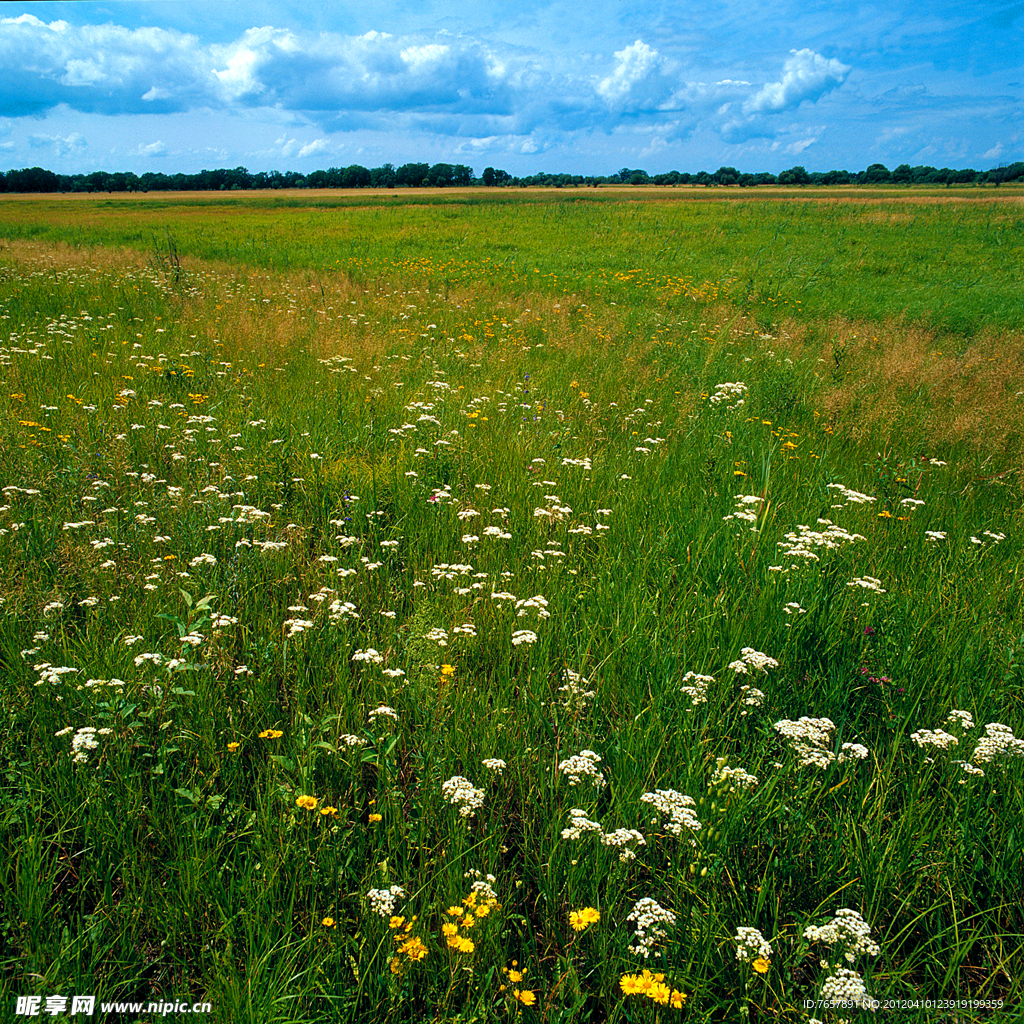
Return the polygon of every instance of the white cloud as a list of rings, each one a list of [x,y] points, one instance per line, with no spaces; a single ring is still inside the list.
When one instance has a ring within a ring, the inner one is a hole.
[[[37,134],[28,135],[28,142],[31,148],[44,148],[51,147],[56,156],[64,156],[87,148],[87,142],[80,133],[73,132],[66,136]]]
[[[612,73],[597,84],[597,92],[606,100],[613,103],[625,97],[635,85],[647,76],[658,65],[658,52],[638,39],[633,44],[614,53],[617,63]]]
[[[329,152],[331,147],[329,141],[325,138],[319,138],[301,147],[296,156],[303,158],[321,153]]]
[[[835,59],[826,59],[808,48],[790,51],[792,56],[784,63],[782,80],[765,84],[759,92],[744,103],[743,108],[745,114],[769,111],[778,111],[799,105],[802,101],[816,99],[826,92],[840,85],[851,68]]]

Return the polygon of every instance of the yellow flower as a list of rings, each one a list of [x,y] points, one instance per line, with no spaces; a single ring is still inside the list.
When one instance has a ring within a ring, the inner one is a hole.
[[[382,821],[382,815],[378,813],[373,813],[369,815],[368,820],[370,824],[374,824]]]
[[[336,924],[335,919],[329,916],[322,919],[322,926],[326,928],[334,928]]]
[[[227,750],[230,752],[234,752],[238,750],[240,746],[240,742],[232,742],[227,744]]]
[[[475,943],[467,937],[460,937],[455,947],[459,952],[469,954],[474,952],[475,948]]]
[[[391,916],[389,923],[389,929],[395,930],[402,927],[405,922],[405,916]]]
[[[670,987],[662,982],[655,982],[650,985],[647,992],[648,997],[660,1004],[667,1005],[670,999],[671,993]]]
[[[888,511],[883,511],[879,513],[877,517],[882,518],[892,518],[892,513]]]
[[[455,675],[455,668],[451,665],[446,663],[441,666],[441,675],[444,677],[449,677]]]
[[[298,807],[309,810],[315,810],[319,802],[318,798],[308,795],[301,795],[295,800]]]
[[[625,995],[637,994],[645,990],[645,986],[638,975],[626,974],[621,977],[620,982],[620,987]]]
[[[769,961],[762,957],[757,957],[752,961],[752,966],[755,971],[760,974],[766,974],[770,967]]]
[[[673,1008],[679,1009],[683,1007],[687,997],[685,992],[678,990],[673,990],[671,994],[671,1004]]]
[[[464,909],[460,906],[451,906],[445,911],[449,916],[462,917],[464,913]]]
[[[582,931],[592,924],[597,923],[600,919],[600,913],[596,908],[590,907],[585,907],[578,911],[570,911],[569,920],[572,929],[578,932]]]
[[[536,1002],[536,996],[534,992],[530,990],[526,990],[514,989],[512,994],[514,999],[526,1006],[533,1006]]]
[[[320,811],[321,816],[330,816],[335,817],[338,813],[338,808],[331,806],[324,806]]]
[[[458,929],[456,924],[448,922],[442,923],[442,933],[446,938],[457,937],[458,933]]]
[[[475,909],[475,913],[478,918],[487,917],[491,911],[491,905],[485,903],[476,908]]]
[[[425,944],[417,937],[413,937],[404,942],[400,948],[400,952],[404,953],[411,961],[419,961],[426,957],[428,950]]]
[[[277,739],[284,735],[282,730],[267,729],[259,734],[259,739]]]

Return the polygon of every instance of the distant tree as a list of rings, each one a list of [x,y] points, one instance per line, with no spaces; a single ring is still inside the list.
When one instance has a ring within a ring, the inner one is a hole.
[[[757,185],[773,185],[777,183],[777,176],[769,172],[759,172],[754,175]]]
[[[370,171],[370,183],[373,188],[394,188],[397,183],[397,175],[394,167],[390,162]]]
[[[425,178],[424,184],[433,187],[448,187],[454,184],[454,169],[453,165],[446,163],[439,163],[431,166]]]
[[[472,167],[466,165],[458,164],[453,166],[452,180],[454,185],[458,187],[466,187],[475,183],[475,176]]]
[[[714,173],[713,177],[716,183],[722,185],[734,185],[739,183],[740,175],[735,167],[722,166]]]
[[[709,187],[715,183],[713,176],[709,173],[703,170],[694,175],[694,183],[708,187]]]
[[[370,186],[371,182],[371,173],[369,169],[360,165],[350,165],[339,172],[338,179],[340,188],[362,188]]]
[[[806,185],[810,183],[810,176],[806,170],[801,164],[787,170],[782,171],[778,176],[777,183],[781,185]]]
[[[423,186],[430,170],[430,165],[423,163],[408,163],[399,167],[396,172],[396,184],[411,187]]]
[[[862,181],[866,184],[872,184],[887,183],[892,180],[891,172],[881,163],[876,163],[869,166],[865,171]]]
[[[908,164],[904,163],[899,165],[892,171],[891,176],[892,182],[902,184],[910,184],[913,179],[913,168]]]
[[[757,185],[757,181],[755,177],[752,173],[745,173],[740,175],[737,183],[741,187],[753,187]]]

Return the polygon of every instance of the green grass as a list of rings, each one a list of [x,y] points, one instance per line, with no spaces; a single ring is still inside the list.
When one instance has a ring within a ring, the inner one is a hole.
[[[434,288],[489,278],[515,297],[540,285],[555,293],[565,290],[644,307],[649,289],[672,293],[676,282],[711,282],[741,304],[813,318],[891,319],[924,323],[941,332],[970,335],[984,329],[1020,330],[1024,323],[1024,287],[1016,270],[1024,259],[1024,220],[1019,189],[902,190],[865,188],[805,190],[658,189],[631,191],[575,190],[537,195],[503,190],[449,194],[315,195],[180,198],[143,196],[112,199],[2,199],[0,237],[130,246],[146,251],[175,249],[185,256],[227,260],[278,271],[303,268],[324,272],[342,269],[370,281],[397,270],[415,269]]]
[[[1003,1000],[1003,1010],[959,1009],[961,1020],[1012,1019],[1021,1003],[1024,764],[1019,740],[989,762],[975,752],[989,722],[1024,734],[1020,451],[932,429],[941,398],[913,388],[884,416],[864,389],[856,405],[834,405],[851,378],[888,395],[866,347],[823,365],[813,336],[794,344],[785,324],[816,324],[807,307],[784,321],[719,282],[756,250],[743,225],[827,258],[830,248],[793,207],[641,204],[606,199],[433,206],[174,205],[170,247],[156,226],[172,207],[45,201],[4,205],[11,244],[0,256],[2,461],[0,655],[5,730],[0,738],[0,977],[4,997],[94,993],[101,1002],[210,1001],[212,1021],[685,1021],[885,1019],[883,1011],[811,1009],[845,950],[803,935],[845,907],[863,916],[880,951],[850,952],[870,995],[883,1000]],[[979,268],[997,229],[968,205],[927,209],[892,261],[959,234]],[[893,309],[865,274],[817,295],[839,314],[885,318]],[[1021,287],[1004,267],[975,296],[970,329],[1016,326],[1002,299]],[[646,897],[675,915],[647,960],[635,954],[630,911]],[[445,938],[474,882],[491,874],[494,898],[477,918],[460,953]],[[803,765],[776,722],[830,718],[813,765]],[[663,789],[691,797],[700,828],[675,834],[645,795]],[[688,998],[683,1010],[623,990],[621,979],[647,967]],[[827,519],[849,533],[805,560],[779,548],[801,525],[822,532]],[[751,927],[772,945],[764,974],[737,957],[737,929]],[[445,800],[444,783],[462,775],[483,797],[469,818]],[[565,761],[593,750],[605,785],[572,784]],[[402,886],[398,924],[374,912],[368,892]],[[513,269],[482,273],[493,246],[523,242]],[[911,733],[942,728],[960,740],[948,750],[917,746]],[[713,781],[718,761],[757,777],[750,790]],[[71,740],[81,728],[109,729],[75,764]],[[733,667],[748,647],[778,662],[743,674]],[[600,831],[563,839],[575,807]],[[813,214],[835,229],[864,212],[828,208]],[[711,677],[703,703],[684,690],[688,671]],[[744,382],[743,403],[712,400],[723,382]],[[589,905],[601,919],[577,933],[568,915]],[[693,253],[671,232],[676,218],[692,227]],[[940,1009],[920,1007],[899,1019],[933,1021]],[[867,757],[839,760],[846,743],[864,745]],[[975,725],[949,724],[951,710],[969,711]],[[905,296],[932,294],[904,280]]]

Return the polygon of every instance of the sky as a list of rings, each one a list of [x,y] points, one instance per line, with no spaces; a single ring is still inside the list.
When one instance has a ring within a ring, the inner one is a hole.
[[[770,0],[474,0],[331,0],[267,3],[262,0],[82,0],[0,4],[0,169],[40,166],[66,174],[97,170],[174,173],[221,167],[308,172],[332,166],[446,162],[500,168],[519,176],[542,171],[602,175],[627,167],[651,172],[714,170],[725,164],[746,171],[862,169],[873,163],[988,168],[1024,159],[1024,0]]]

